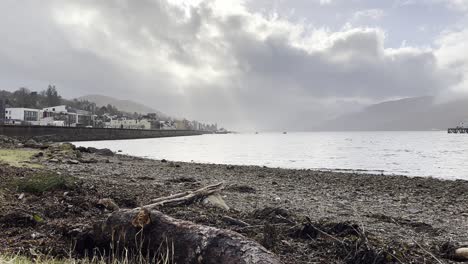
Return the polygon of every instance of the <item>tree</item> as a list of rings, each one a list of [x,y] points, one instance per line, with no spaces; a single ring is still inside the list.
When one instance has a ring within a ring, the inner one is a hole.
[[[17,107],[29,107],[29,101],[30,101],[29,97],[31,92],[26,88],[22,87],[13,93],[13,100],[15,105],[17,105]]]
[[[61,104],[61,98],[58,94],[57,89],[56,91],[55,85],[49,85],[46,91],[45,92],[46,102],[47,106],[56,106]]]

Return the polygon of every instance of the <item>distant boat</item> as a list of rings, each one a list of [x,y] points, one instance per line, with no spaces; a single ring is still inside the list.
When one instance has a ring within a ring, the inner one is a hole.
[[[259,134],[259,132],[255,132],[255,134]]]
[[[283,134],[287,134],[287,132],[283,132]]]

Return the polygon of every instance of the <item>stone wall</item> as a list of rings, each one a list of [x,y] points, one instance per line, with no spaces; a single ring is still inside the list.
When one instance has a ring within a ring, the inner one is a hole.
[[[206,134],[208,133],[203,131],[183,130],[147,130],[125,129],[97,128],[71,127],[38,126],[18,126],[0,125],[0,135],[4,135],[21,139],[27,139],[31,138],[54,141],[81,141],[104,140],[132,139],[145,138],[171,137],[180,136],[189,136]]]

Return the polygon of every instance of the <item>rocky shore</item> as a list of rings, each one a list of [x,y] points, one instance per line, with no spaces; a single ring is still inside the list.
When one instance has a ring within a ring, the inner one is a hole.
[[[284,263],[454,263],[457,259],[453,251],[468,244],[468,199],[468,181],[445,181],[429,178],[352,174],[303,170],[293,170],[251,166],[235,166],[172,162],[164,160],[151,160],[115,154],[107,150],[76,148],[70,144],[48,144],[33,142],[19,142],[3,137],[0,142],[0,253],[43,254],[64,257],[74,253],[77,233],[108,217],[109,211],[102,207],[102,198],[110,199],[121,208],[132,208],[148,204],[154,199],[220,182],[226,183],[222,195],[230,210],[208,207],[201,204],[161,209],[166,214],[205,225],[232,230],[260,243],[279,256]],[[29,160],[14,163],[6,157],[25,151],[30,154]]]

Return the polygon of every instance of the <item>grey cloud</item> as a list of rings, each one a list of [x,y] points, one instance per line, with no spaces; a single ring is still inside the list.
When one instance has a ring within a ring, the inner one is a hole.
[[[380,30],[359,28],[326,34],[328,45],[319,49],[300,48],[299,41],[308,42],[305,37],[297,37],[279,24],[286,24],[286,28],[296,26],[288,22],[268,20],[247,11],[218,14],[209,1],[194,7],[187,10],[164,1],[41,1],[41,5],[31,0],[25,6],[9,0],[0,4],[3,15],[10,13],[8,23],[0,25],[0,34],[11,36],[11,40],[0,47],[1,84],[22,86],[24,82],[45,85],[49,82],[56,83],[67,96],[75,96],[91,93],[107,93],[118,97],[138,100],[170,114],[225,124],[234,128],[253,128],[280,129],[293,126],[297,129],[310,127],[306,120],[319,121],[356,108],[363,102],[380,101],[389,98],[434,94],[453,85],[457,78],[439,66],[433,51],[407,48],[391,50],[385,48],[384,35]],[[73,17],[85,11],[93,11],[94,15],[86,26],[83,21],[74,21]],[[29,87],[39,89],[44,87]]]

